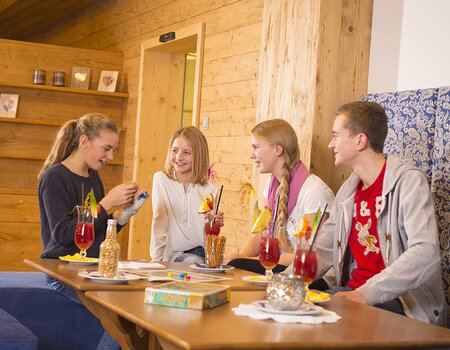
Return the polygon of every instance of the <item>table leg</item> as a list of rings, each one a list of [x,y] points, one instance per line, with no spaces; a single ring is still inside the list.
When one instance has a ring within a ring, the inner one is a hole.
[[[123,350],[132,350],[149,349],[149,333],[145,330],[136,328],[136,325],[129,321],[119,316],[115,313],[90,299],[86,298],[83,292],[77,292],[80,299],[89,311],[97,317],[101,322],[104,328],[113,339],[117,341]]]

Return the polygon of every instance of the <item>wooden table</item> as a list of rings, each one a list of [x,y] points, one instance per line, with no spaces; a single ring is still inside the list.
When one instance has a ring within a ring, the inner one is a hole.
[[[57,279],[78,291],[99,290],[112,290],[135,291],[141,291],[150,286],[161,284],[161,282],[149,282],[145,279],[134,281],[130,281],[124,284],[120,284],[100,283],[78,276],[79,272],[85,270],[93,270],[97,269],[97,265],[89,266],[81,266],[72,264],[56,259],[27,258],[23,261],[28,265],[44,273]],[[251,291],[260,290],[264,290],[265,286],[256,285],[242,280],[242,277],[254,274],[244,270],[235,269],[222,273],[213,273],[215,275],[228,277],[232,279],[214,282],[215,284],[230,285],[232,290]],[[201,272],[189,267],[188,263],[162,263],[167,268],[191,272]]]
[[[161,282],[149,282],[145,279],[134,281],[130,281],[125,284],[120,284],[100,283],[78,276],[78,273],[83,270],[96,269],[96,266],[81,266],[55,259],[28,258],[23,261],[28,265],[44,273],[57,279],[75,289],[80,299],[87,308],[101,321],[103,326],[112,337],[121,345],[122,349],[148,349],[149,334],[129,322],[125,322],[116,314],[85,297],[85,291],[119,291],[127,293],[121,293],[124,299],[128,298],[128,292],[135,291],[143,291],[147,287],[161,284]],[[260,290],[264,290],[265,286],[258,286],[242,280],[242,277],[249,275],[256,275],[246,271],[236,269],[225,272],[224,275],[231,278],[231,280],[217,281],[216,284],[230,285],[232,290],[251,291]],[[163,263],[167,268],[181,270],[188,272],[199,272],[189,267],[189,264],[181,263]],[[154,344],[154,337],[151,335],[152,344]]]
[[[383,310],[335,297],[323,306],[338,313],[342,318],[338,323],[317,325],[283,324],[268,320],[261,321],[234,315],[231,309],[241,303],[249,303],[255,300],[264,299],[265,292],[235,291],[231,292],[231,302],[211,310],[199,311],[144,304],[144,292],[134,292],[124,293],[113,291],[89,291],[84,296],[97,305],[97,309],[103,308],[110,315],[117,315],[122,325],[127,325],[128,330],[132,330],[134,325],[149,331],[153,337],[150,342],[150,349],[160,346],[164,349],[302,349],[369,349],[390,348],[407,349],[425,347],[450,347],[450,330],[414,320]]]

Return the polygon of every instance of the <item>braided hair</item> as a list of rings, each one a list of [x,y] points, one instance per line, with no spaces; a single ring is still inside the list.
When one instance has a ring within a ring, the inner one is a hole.
[[[278,210],[276,214],[277,220],[277,226],[278,238],[283,249],[288,252],[292,252],[292,248],[287,238],[286,232],[288,209],[287,209],[291,176],[291,172],[294,166],[299,162],[300,158],[297,135],[291,125],[286,121],[282,119],[272,119],[261,122],[252,129],[252,133],[257,139],[261,139],[270,144],[279,145],[283,149],[282,153],[283,163],[281,171],[281,175],[280,184],[277,191],[279,199]]]

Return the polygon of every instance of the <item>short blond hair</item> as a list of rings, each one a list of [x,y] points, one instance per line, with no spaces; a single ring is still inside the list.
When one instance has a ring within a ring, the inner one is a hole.
[[[179,137],[183,137],[192,149],[193,160],[192,165],[193,183],[203,185],[208,182],[209,152],[207,141],[202,132],[194,126],[187,126],[179,129],[175,132],[170,141],[167,155],[165,163],[165,167],[164,171],[169,178],[176,180],[175,174],[175,170],[171,162],[171,155],[173,143]]]

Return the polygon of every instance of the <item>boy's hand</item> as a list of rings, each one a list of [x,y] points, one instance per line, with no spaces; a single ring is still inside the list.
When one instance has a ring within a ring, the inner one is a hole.
[[[366,300],[360,292],[356,290],[352,290],[354,291],[343,292],[339,292],[334,295],[336,296],[341,297],[357,302],[364,304],[368,304]]]

